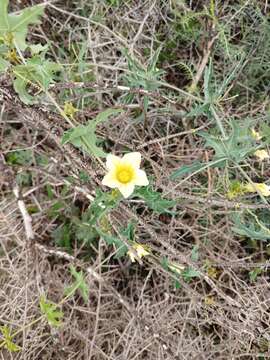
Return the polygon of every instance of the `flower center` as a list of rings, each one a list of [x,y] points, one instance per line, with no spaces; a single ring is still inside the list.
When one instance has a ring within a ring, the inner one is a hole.
[[[121,168],[117,171],[116,176],[118,181],[121,183],[125,184],[131,181],[133,177],[133,172],[131,168],[125,167],[126,168]]]

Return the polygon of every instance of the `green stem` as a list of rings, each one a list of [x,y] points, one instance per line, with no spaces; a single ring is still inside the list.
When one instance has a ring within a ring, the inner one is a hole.
[[[223,139],[226,139],[226,133],[224,128],[222,124],[222,122],[215,110],[215,109],[211,104],[210,109],[215,119],[217,125],[222,135]]]

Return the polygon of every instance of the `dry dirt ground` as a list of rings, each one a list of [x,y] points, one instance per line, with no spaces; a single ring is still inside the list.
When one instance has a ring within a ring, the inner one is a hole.
[[[0,325],[11,329],[14,343],[21,349],[11,353],[5,345],[3,335],[0,341],[0,359],[51,360],[91,359],[102,360],[262,359],[270,359],[269,311],[270,291],[267,267],[267,244],[257,241],[251,246],[247,239],[232,232],[232,215],[236,207],[251,210],[257,206],[267,209],[270,205],[244,200],[228,200],[220,188],[223,169],[212,168],[182,181],[169,180],[171,173],[182,165],[211,159],[213,152],[205,148],[202,138],[194,134],[194,128],[208,130],[214,123],[203,114],[187,117],[202,92],[205,67],[213,56],[218,81],[231,71],[234,53],[229,52],[256,41],[256,26],[261,23],[256,11],[266,17],[270,10],[267,1],[214,1],[220,28],[214,26],[208,16],[200,13],[210,6],[208,1],[111,1],[61,0],[49,1],[42,22],[29,31],[32,41],[50,42],[50,59],[66,65],[67,72],[50,89],[51,95],[60,106],[69,101],[78,106],[76,121],[83,124],[105,109],[120,106],[125,111],[97,127],[97,134],[105,151],[117,154],[137,150],[142,153],[144,168],[152,180],[153,187],[169,199],[177,201],[171,213],[159,214],[146,207],[141,200],[126,200],[110,213],[109,219],[115,232],[132,221],[136,224],[136,240],[151,246],[151,255],[133,264],[128,257],[114,259],[116,249],[101,238],[87,246],[73,238],[73,233],[67,235],[71,251],[57,243],[57,229],[74,217],[80,218],[98,189],[109,191],[100,184],[105,171],[100,163],[71,145],[61,145],[61,136],[70,126],[49,100],[37,105],[24,105],[14,91],[9,73],[0,75],[0,126],[1,142],[0,177],[1,194],[0,209]],[[227,101],[223,102],[221,117],[241,120],[252,117],[260,121],[267,113],[267,98],[262,98],[262,83],[253,83],[248,57],[240,75],[228,86]],[[133,101],[124,104],[123,76],[128,69],[124,48],[144,67],[160,45],[161,51],[157,67],[164,71],[158,87],[149,91],[149,105],[146,112],[143,107],[144,93],[138,88],[132,89]],[[70,268],[72,264],[84,272],[89,291],[86,303],[79,292],[65,299],[65,290],[72,282]],[[59,306],[64,315],[61,327],[53,328],[41,314],[40,300],[42,295]],[[195,277],[179,277],[162,267],[162,258],[192,268],[200,274]],[[25,0],[10,2],[11,10],[15,11],[39,2]],[[249,51],[248,56],[256,58],[256,51],[268,51],[265,38],[255,44],[259,47]],[[263,264],[254,280],[250,275],[254,262]],[[236,101],[230,87],[237,87],[241,96]],[[181,22],[187,21],[191,33],[180,27]],[[27,150],[27,158],[20,159],[21,150]],[[268,68],[260,75],[266,83]],[[83,82],[82,88],[76,89],[76,82]],[[197,89],[193,94],[190,85]],[[268,164],[263,171],[266,176]]]

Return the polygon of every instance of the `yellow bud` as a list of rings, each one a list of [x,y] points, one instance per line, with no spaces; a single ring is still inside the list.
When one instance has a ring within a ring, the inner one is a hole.
[[[253,138],[257,141],[261,140],[262,139],[262,135],[253,128],[251,130],[251,134]]]
[[[182,272],[185,268],[185,266],[180,264],[172,263],[171,262],[168,266],[169,269],[174,272],[178,274],[181,274]]]
[[[132,248],[134,251],[129,250],[127,253],[131,260],[131,262],[135,262],[136,258],[134,253],[135,252],[138,257],[141,258],[146,256],[150,254],[150,253],[147,248],[147,246],[136,243],[133,244]]]
[[[255,193],[253,192],[258,192],[262,194],[262,195],[266,197],[270,196],[270,186],[264,183],[254,183],[250,184],[247,184],[245,187],[245,191],[248,192]]]

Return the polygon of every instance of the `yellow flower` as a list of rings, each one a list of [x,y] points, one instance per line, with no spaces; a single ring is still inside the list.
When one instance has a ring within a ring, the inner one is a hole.
[[[243,184],[240,182],[236,180],[234,180],[230,183],[229,188],[229,190],[227,194],[227,197],[231,200],[240,196],[244,194],[245,192],[245,184]]]
[[[134,192],[135,185],[140,186],[145,186],[149,184],[146,174],[143,170],[140,169],[141,155],[139,152],[133,152],[126,154],[121,158],[117,156],[110,154],[107,157],[106,162],[106,166],[109,172],[103,177],[102,184],[107,186],[111,188],[117,188],[122,194],[126,198],[130,196]]]
[[[132,247],[136,253],[139,258],[141,258],[150,254],[150,253],[151,252],[147,251],[146,246],[140,245],[142,244],[135,243]],[[131,260],[131,262],[135,262],[136,258],[135,257],[135,253],[134,255],[133,251],[129,250],[127,253]]]
[[[77,109],[72,105],[73,104],[69,102],[65,102],[64,109],[64,114],[72,118],[73,118],[75,114],[78,110],[79,109]]]
[[[263,150],[259,150],[255,151],[254,155],[261,161],[266,160],[264,159],[269,159],[269,154],[266,150],[262,149]]]
[[[215,300],[213,296],[206,296],[204,299],[205,305],[210,306],[216,305],[215,304]]]
[[[258,132],[253,128],[251,130],[251,134],[253,138],[257,141],[261,140],[262,138],[261,134]]]
[[[216,279],[219,273],[219,272],[214,266],[210,266],[209,268],[208,266],[207,272],[208,276],[213,279]]]
[[[270,196],[270,186],[265,184],[266,183],[253,183],[251,184],[247,184],[245,187],[245,191],[250,192],[257,192],[261,193],[264,197]]]

